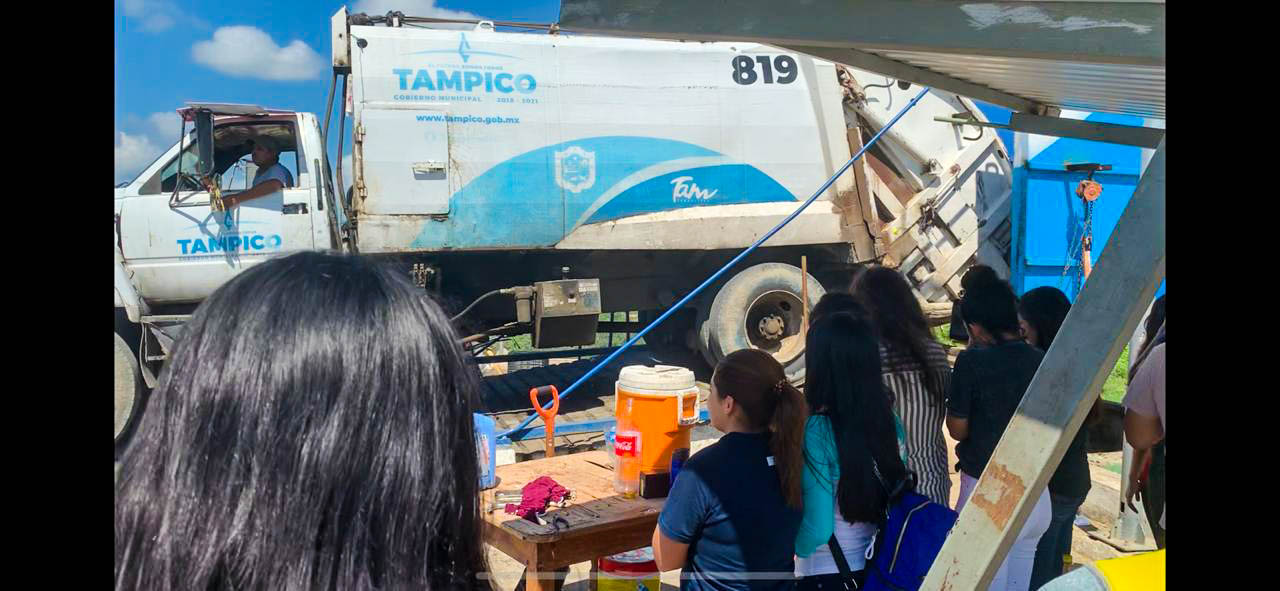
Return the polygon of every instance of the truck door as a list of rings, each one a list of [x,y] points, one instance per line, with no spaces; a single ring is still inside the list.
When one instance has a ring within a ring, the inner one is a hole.
[[[356,136],[357,164],[356,176],[365,186],[369,198],[363,202],[363,213],[399,215],[442,215],[450,212],[449,129],[446,111],[425,109],[415,105],[393,105],[380,108],[363,107]]]
[[[229,194],[251,185],[253,166],[245,162],[248,153],[247,140],[257,134],[271,134],[283,147],[279,162],[291,171],[295,183],[281,191],[253,200],[225,212],[211,211],[209,194],[181,173],[193,173],[197,159],[193,140],[179,156],[176,145],[149,173],[150,177],[139,186],[137,195],[127,197],[121,211],[120,225],[122,254],[143,297],[150,302],[197,302],[208,296],[213,290],[245,268],[278,253],[313,248],[311,190],[298,186],[300,177],[314,183],[314,174],[299,175],[301,156],[295,146],[294,124],[277,121],[215,125],[215,171],[223,174],[223,185]]]

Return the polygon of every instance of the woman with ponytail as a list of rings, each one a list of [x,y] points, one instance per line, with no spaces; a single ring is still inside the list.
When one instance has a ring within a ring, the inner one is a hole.
[[[789,591],[794,585],[792,544],[799,526],[802,502],[803,440],[806,414],[802,394],[787,380],[781,364],[764,351],[748,349],[733,352],[718,364],[713,375],[708,403],[712,426],[725,433],[721,439],[691,457],[682,468],[665,503],[652,538],[655,561],[661,571],[683,568],[681,590],[704,589],[719,591]]]
[[[878,527],[873,523],[885,513],[890,488],[906,476],[904,438],[891,407],[891,394],[882,382],[879,343],[865,311],[855,304],[818,318],[807,334],[805,396],[810,414],[805,426],[804,515],[795,544],[798,589],[844,589],[843,581],[829,542],[833,535],[853,577],[859,586],[865,581],[865,553]]]

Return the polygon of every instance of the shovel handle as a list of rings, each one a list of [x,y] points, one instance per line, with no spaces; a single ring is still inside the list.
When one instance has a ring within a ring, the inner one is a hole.
[[[531,401],[537,414],[545,421],[549,420],[554,418],[558,412],[559,400],[558,391],[554,385],[545,386],[532,388],[529,393]],[[549,411],[543,409],[542,405],[539,401],[539,396],[544,393],[549,393],[552,401],[552,405]]]
[[[545,441],[545,456],[549,458],[555,456],[554,433],[554,420],[558,410],[559,398],[557,389],[553,386],[534,387],[530,391],[530,398],[537,413],[544,421]],[[545,411],[537,398],[543,393],[550,393],[552,404],[549,411]]]

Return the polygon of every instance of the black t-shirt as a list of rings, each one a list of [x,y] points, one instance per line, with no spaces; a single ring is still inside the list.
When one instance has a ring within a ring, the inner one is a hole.
[[[1063,457],[1048,484],[1048,490],[1053,495],[1074,499],[1084,499],[1091,488],[1091,479],[1087,457],[1087,426],[1082,425]]]
[[[948,415],[969,420],[968,437],[957,445],[956,451],[961,471],[975,478],[980,477],[1005,429],[1011,420],[1043,358],[1044,353],[1020,340],[974,349],[968,349],[958,354],[954,365],[947,404]]]
[[[687,562],[683,568],[681,590],[740,591],[788,591],[794,588],[794,548],[802,513],[785,506],[777,470],[773,465],[766,434],[727,433],[717,442],[691,457],[679,473],[658,520],[661,531],[669,538],[689,545]]]

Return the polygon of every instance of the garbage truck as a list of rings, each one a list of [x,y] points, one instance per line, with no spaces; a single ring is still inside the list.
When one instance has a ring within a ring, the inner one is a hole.
[[[505,32],[482,20],[462,30],[415,26],[413,17],[349,15],[344,8],[331,17],[334,116],[219,103],[191,103],[182,109],[184,135],[133,180],[115,190],[115,281],[118,438],[144,388],[151,387],[186,318],[214,289],[251,265],[284,253],[313,249],[349,252],[380,259],[435,295],[453,314],[468,346],[527,333],[538,348],[591,344],[597,332],[635,332],[795,210],[920,91],[907,83],[756,43],[659,41],[540,32]],[[899,268],[925,303],[948,304],[959,292],[958,277],[975,261],[1008,273],[1010,160],[996,134],[980,127],[936,122],[934,116],[985,119],[968,98],[932,90],[812,205],[702,295],[646,336],[652,351],[694,351],[711,364],[731,351],[751,346],[771,352],[793,374],[803,369],[802,311],[831,289],[845,289],[855,269],[874,262]],[[265,135],[281,147],[280,162],[293,173],[290,187],[223,209],[223,198],[251,185],[251,141]],[[351,179],[334,172],[327,133],[337,133],[338,155],[351,148]],[[601,313],[639,311],[639,322],[600,322]]]

